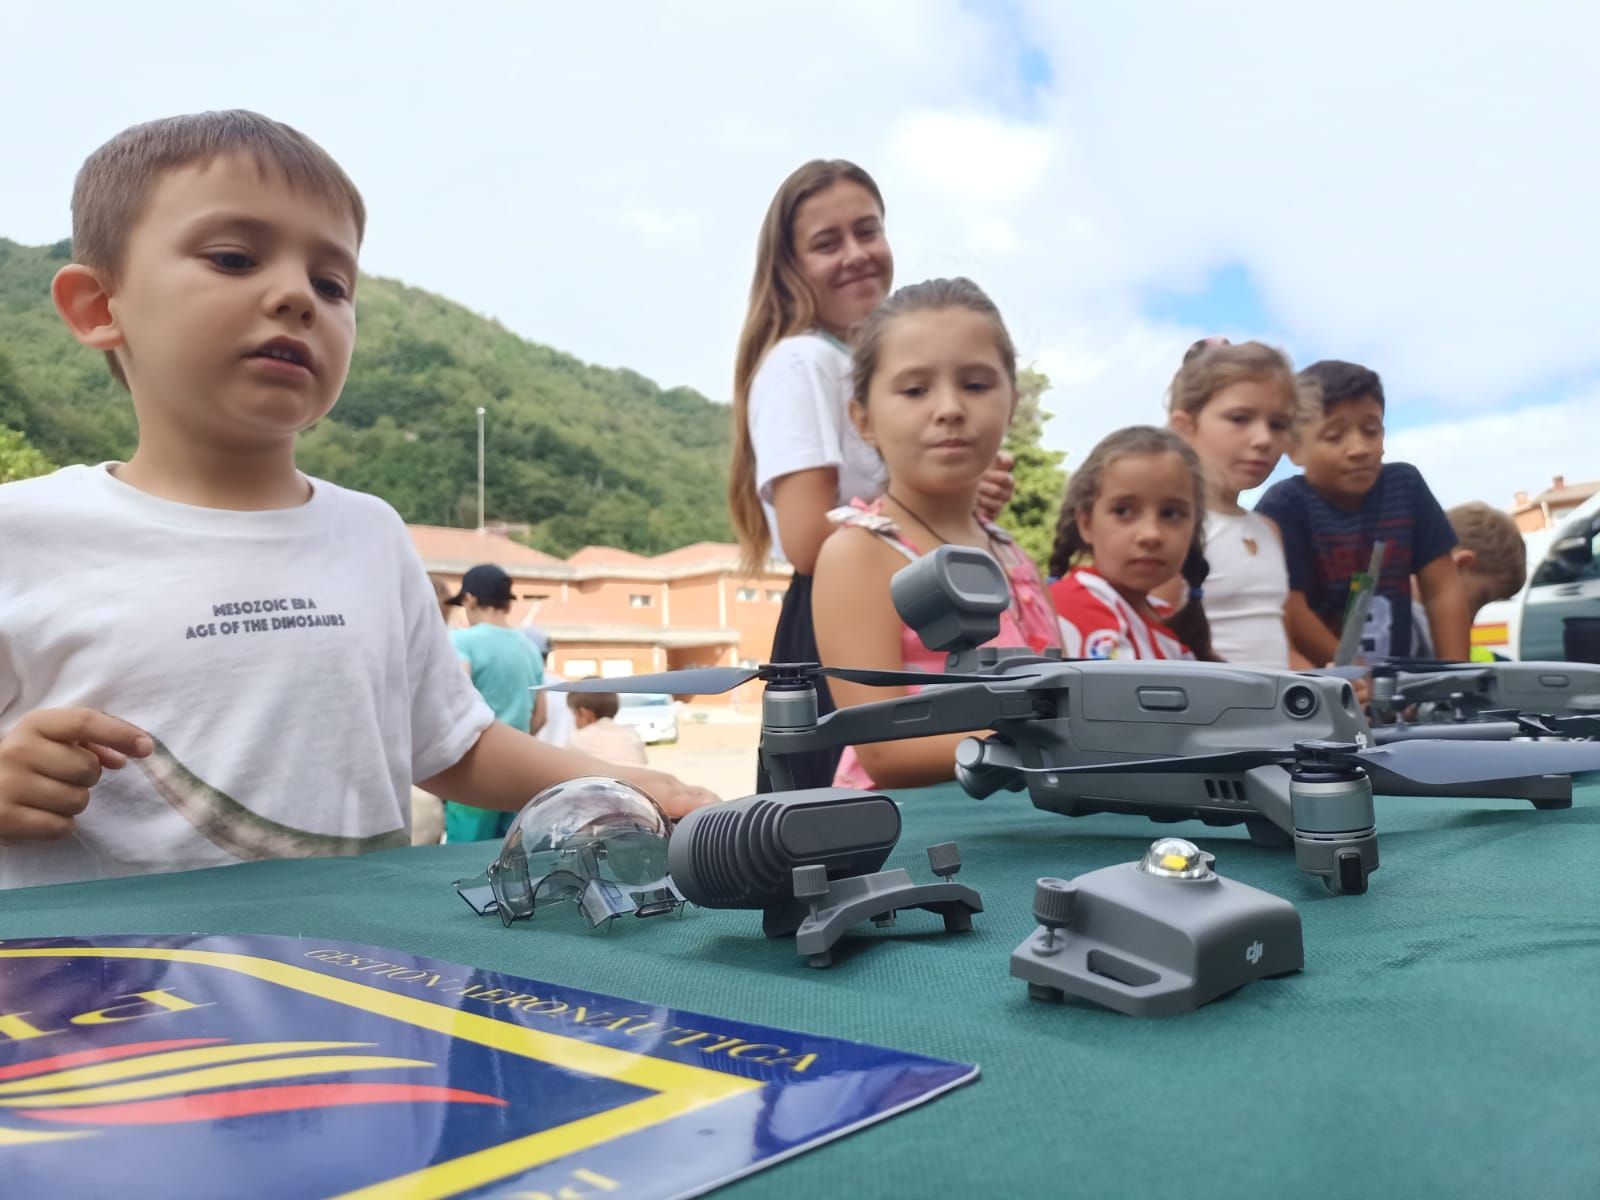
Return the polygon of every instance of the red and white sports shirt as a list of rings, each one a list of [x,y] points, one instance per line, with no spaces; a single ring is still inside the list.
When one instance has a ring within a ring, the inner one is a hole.
[[[1066,657],[1102,660],[1120,658],[1193,660],[1195,656],[1166,625],[1141,615],[1110,583],[1090,567],[1076,567],[1051,587]],[[1152,598],[1151,605],[1161,607],[1161,602]]]

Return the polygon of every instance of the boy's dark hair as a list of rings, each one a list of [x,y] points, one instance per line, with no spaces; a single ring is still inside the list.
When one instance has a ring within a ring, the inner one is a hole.
[[[570,692],[567,697],[569,708],[574,711],[583,710],[590,712],[597,719],[614,718],[619,710],[619,699],[617,693],[592,693]],[[595,679],[599,676],[591,676],[586,679]]]
[[[1325,417],[1336,405],[1372,395],[1381,410],[1385,410],[1385,398],[1380,377],[1377,373],[1361,365],[1340,360],[1320,360],[1304,368],[1299,374],[1299,378],[1314,383],[1321,394],[1322,412]]]
[[[237,153],[250,158],[262,173],[279,171],[292,187],[349,210],[356,225],[358,245],[364,234],[366,211],[359,191],[336,161],[311,139],[289,126],[248,110],[226,110],[182,115],[150,121],[123,130],[93,152],[78,171],[71,199],[73,260],[103,273],[114,281],[123,266],[129,234],[143,212],[151,192],[163,172]],[[112,374],[126,387],[125,377],[113,353],[106,352]]]

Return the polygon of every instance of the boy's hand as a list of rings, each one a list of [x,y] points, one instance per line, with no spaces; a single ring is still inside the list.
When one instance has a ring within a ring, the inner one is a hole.
[[[80,707],[37,710],[26,715],[0,742],[0,844],[55,840],[68,836],[73,831],[73,818],[87,808],[91,789],[106,768],[120,769],[130,757],[142,758],[154,751],[153,739],[138,727],[94,709]]]
[[[976,507],[980,515],[991,522],[995,522],[1015,491],[1015,480],[1012,472],[1015,464],[1014,456],[1008,452],[1002,451],[997,454],[993,464],[979,479]]]
[[[696,808],[720,802],[720,798],[706,788],[686,784],[672,775],[665,772],[645,767],[630,766],[626,768],[613,764],[612,769],[616,776],[638,787],[650,795],[670,818],[677,820]]]

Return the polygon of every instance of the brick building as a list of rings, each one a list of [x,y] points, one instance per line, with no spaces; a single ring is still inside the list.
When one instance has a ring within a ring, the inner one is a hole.
[[[613,676],[690,667],[752,664],[766,660],[791,570],[786,564],[772,564],[760,576],[749,577],[739,569],[737,545],[705,542],[646,557],[612,547],[590,546],[563,560],[517,543],[501,532],[414,525],[408,529],[427,569],[458,588],[462,573],[477,563],[494,562],[514,578],[513,626],[538,626],[551,640],[550,668],[569,679],[592,675]],[[758,705],[761,684],[748,684],[733,693],[705,701]]]
[[[1569,513],[1600,490],[1600,480],[1568,485],[1563,475],[1555,475],[1550,487],[1534,496],[1518,491],[1509,510],[1519,528],[1525,533],[1553,529]]]

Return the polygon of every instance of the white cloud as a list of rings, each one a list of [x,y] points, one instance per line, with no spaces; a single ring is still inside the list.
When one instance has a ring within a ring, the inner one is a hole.
[[[931,202],[955,207],[984,209],[1010,205],[1034,195],[1049,165],[1055,138],[1052,130],[971,113],[924,112],[903,116],[887,136],[886,156],[889,162],[909,174]]]
[[[1600,390],[1594,390],[1564,403],[1531,406],[1504,413],[1486,413],[1388,434],[1384,444],[1387,461],[1408,461],[1419,467],[1439,501],[1447,507],[1470,500],[1482,500],[1501,508],[1509,508],[1517,491],[1535,494],[1550,486],[1553,475],[1564,475],[1572,484],[1600,477],[1596,448],[1600,446]]]
[[[1600,38],[1600,7],[1384,6],[1360,0],[1333,10],[1250,1],[1208,9],[1023,5],[1023,26],[1052,68],[1049,84],[1030,92],[1017,67],[1016,28],[959,0],[816,1],[799,11],[720,0],[677,6],[331,5],[318,18],[317,55],[290,62],[246,10],[173,0],[99,12],[93,23],[60,6],[0,6],[0,41],[8,45],[70,45],[97,65],[96,90],[62,92],[48,55],[21,56],[0,77],[0,236],[50,242],[65,233],[72,172],[90,149],[125,122],[200,107],[247,105],[281,116],[321,139],[363,186],[372,214],[366,265],[496,314],[513,330],[593,360],[726,396],[758,228],[774,188],[809,156],[847,156],[869,167],[884,187],[899,281],[967,273],[998,299],[1025,359],[1037,361],[1057,382],[1049,441],[1080,456],[1116,424],[1160,420],[1162,393],[1184,345],[1215,329],[1184,329],[1145,316],[1150,294],[1192,287],[1237,263],[1264,293],[1271,328],[1259,331],[1304,359],[1334,355],[1368,362],[1385,375],[1393,425],[1426,399],[1426,412],[1505,415],[1519,397],[1542,395],[1555,405],[1422,463],[1450,495],[1457,463],[1471,464],[1473,493],[1503,497],[1551,474],[1600,475],[1569,450],[1596,446],[1573,383],[1600,375],[1600,161],[1586,151],[1600,125],[1600,87],[1588,59]],[[1591,437],[1533,437],[1559,415]]]
[[[666,211],[655,209],[640,208],[624,211],[619,218],[621,223],[639,234],[648,241],[660,243],[685,243],[697,241],[700,233],[700,222],[697,214],[689,211]]]

